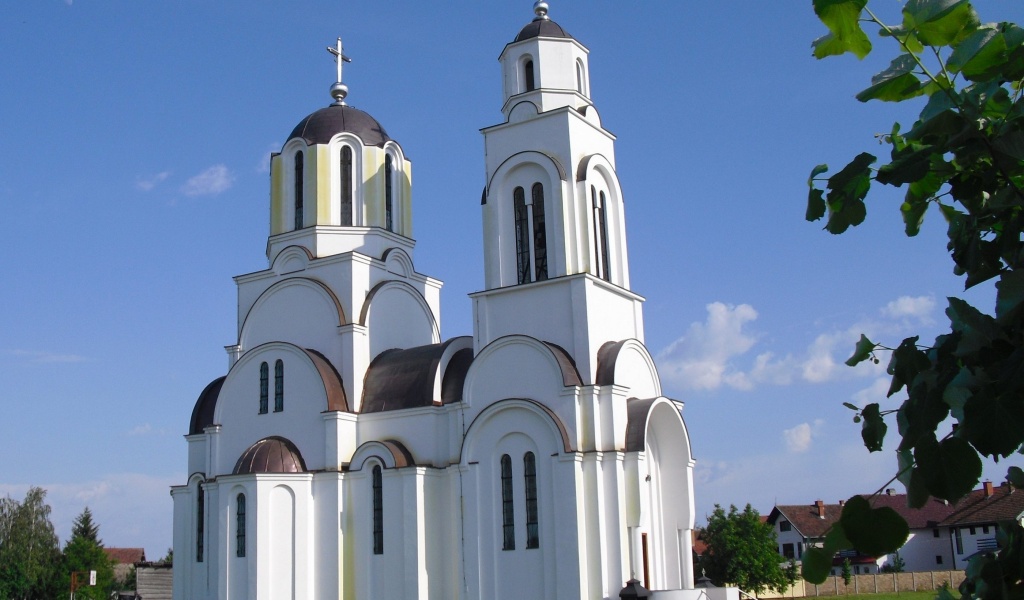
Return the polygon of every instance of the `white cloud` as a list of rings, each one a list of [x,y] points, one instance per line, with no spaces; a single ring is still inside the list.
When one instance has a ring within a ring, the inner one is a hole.
[[[21,358],[31,363],[42,364],[67,363],[75,363],[84,362],[88,359],[80,355],[72,354],[64,354],[42,351],[38,351],[18,349],[5,351],[10,355]]]
[[[220,164],[210,167],[201,173],[190,178],[182,188],[182,192],[188,196],[215,195],[223,192],[230,188],[234,181],[234,177],[225,165]]]
[[[278,152],[280,149],[280,144],[276,143],[269,143],[264,152],[260,153],[259,159],[256,163],[256,172],[261,173],[269,173],[270,170],[271,156],[274,152]]]
[[[783,431],[783,439],[788,450],[793,453],[799,453],[806,452],[810,447],[814,438],[818,435],[824,422],[822,419],[816,419],[813,424],[805,422]]]
[[[149,192],[169,177],[171,171],[164,171],[147,178],[138,177],[136,183],[136,187],[140,190]]]
[[[128,433],[129,436],[139,436],[147,434],[152,431],[152,426],[148,423],[144,423],[146,424],[138,425],[131,429]]]
[[[737,306],[714,302],[706,306],[708,315],[705,322],[691,324],[686,334],[671,344],[660,353],[658,359],[662,375],[681,386],[697,389],[715,389],[724,384],[740,389],[749,389],[752,385],[748,377],[731,366],[729,360],[750,351],[757,339],[744,331],[744,325],[757,319],[757,313],[750,305],[744,304]]]
[[[911,318],[916,320],[925,325],[935,323],[931,315],[936,306],[936,302],[934,298],[929,296],[920,296],[916,297],[902,296],[897,299],[887,304],[881,311],[884,316],[893,319],[904,319]]]

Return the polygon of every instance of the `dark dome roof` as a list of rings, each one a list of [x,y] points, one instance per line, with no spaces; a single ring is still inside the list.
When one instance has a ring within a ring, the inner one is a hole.
[[[232,474],[271,473],[302,473],[306,471],[305,464],[298,449],[291,441],[279,436],[272,436],[258,441],[247,449],[237,461]]]
[[[347,105],[330,105],[311,114],[302,120],[293,130],[287,140],[301,137],[309,144],[327,144],[334,135],[344,132],[352,133],[360,138],[366,145],[379,147],[391,139],[377,120],[365,112]]]
[[[190,420],[189,435],[198,434],[203,433],[204,428],[209,425],[213,424],[214,414],[218,397],[221,389],[225,380],[225,376],[221,376],[213,381],[204,388],[197,400]]]
[[[515,39],[513,43],[518,42],[537,37],[573,38],[572,36],[556,23],[550,19],[536,18],[522,29]]]
[[[435,405],[433,398],[437,372],[447,348],[459,338],[454,338],[445,342],[405,349],[392,349],[384,351],[373,360],[368,368],[364,379],[363,398],[361,412],[370,413]],[[465,378],[473,358],[471,349],[465,348],[454,353],[449,360],[442,376],[441,404],[461,401]]]

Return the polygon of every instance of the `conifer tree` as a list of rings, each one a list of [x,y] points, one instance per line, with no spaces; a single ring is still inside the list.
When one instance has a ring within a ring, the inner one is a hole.
[[[99,527],[93,520],[91,512],[87,506],[73,523],[72,534],[64,549],[64,560],[66,572],[64,576],[65,589],[69,589],[72,572],[88,573],[90,571],[96,571],[96,585],[81,587],[76,591],[76,599],[100,600],[106,598],[115,586],[113,563],[104,550],[99,534]]]

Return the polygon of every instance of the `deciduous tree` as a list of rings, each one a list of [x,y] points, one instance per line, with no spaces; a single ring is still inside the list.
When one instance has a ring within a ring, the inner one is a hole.
[[[45,502],[45,490],[33,486],[27,492],[24,501],[19,503],[9,497],[0,499],[0,598],[11,598],[25,600],[41,599],[55,597],[59,590],[57,583],[59,579],[61,558],[59,542],[50,519],[50,508]]]
[[[861,24],[866,23],[896,50],[896,57],[856,98],[863,102],[874,100],[901,102],[919,98],[923,105],[917,121],[905,132],[898,122],[880,140],[890,148],[889,162],[876,168],[877,157],[865,152],[825,180],[826,164],[812,169],[806,218],[813,221],[827,216],[825,229],[837,235],[863,222],[867,211],[864,201],[873,183],[907,188],[900,209],[907,236],[916,236],[930,208],[945,220],[954,273],[964,277],[965,288],[994,281],[997,302],[991,311],[983,311],[958,298],[948,299],[949,332],[924,345],[916,335],[888,347],[862,336],[848,365],[889,355],[890,396],[905,389],[908,397],[897,411],[882,411],[876,402],[860,407],[848,404],[862,424],[862,438],[869,451],[882,450],[889,427],[885,417],[893,412],[899,435],[897,477],[906,486],[911,506],[922,507],[930,496],[954,502],[977,486],[982,470],[981,456],[1003,459],[1020,450],[1024,439],[1024,269],[1024,103],[1021,98],[1024,73],[1024,30],[1012,23],[983,23],[968,0],[906,0],[900,24],[885,24],[862,0],[814,0],[814,10],[830,32],[812,43],[817,58],[851,52],[862,59],[873,47]],[[804,576],[811,581],[823,581],[833,552],[847,543],[873,557],[896,551],[907,537],[906,523],[893,511],[850,500],[823,548],[804,553]],[[1024,595],[1021,527],[1017,523],[1002,532],[999,557],[983,553],[972,560],[961,594],[989,598]],[[1024,470],[1011,466],[1007,477],[1016,487],[1024,487]]]
[[[783,560],[778,551],[776,536],[772,527],[761,521],[758,513],[748,503],[742,513],[732,504],[727,514],[721,506],[716,504],[703,535],[707,548],[701,562],[707,576],[717,585],[732,584],[748,592],[760,593],[769,590],[785,591],[788,582],[781,564]]]

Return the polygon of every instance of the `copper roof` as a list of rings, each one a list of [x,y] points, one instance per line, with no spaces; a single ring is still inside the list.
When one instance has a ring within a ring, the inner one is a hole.
[[[302,473],[306,471],[305,464],[298,449],[291,441],[279,436],[272,436],[258,441],[247,449],[239,458],[231,474],[270,473]]]
[[[405,349],[393,349],[382,352],[371,363],[365,374],[361,412],[368,413],[428,406],[434,405],[434,388],[437,373],[442,357],[449,345],[459,338],[454,338],[440,344],[434,344]],[[464,349],[455,353],[442,376],[441,402],[446,403],[460,401],[465,377],[473,358],[471,349]]]
[[[537,37],[572,38],[572,36],[556,23],[549,19],[538,18],[524,26],[515,39],[513,43],[518,42]]]
[[[360,138],[365,145],[381,147],[391,139],[378,121],[366,112],[347,105],[331,105],[315,112],[304,118],[293,130],[287,140],[302,137],[308,145],[319,144],[328,144],[334,135],[344,132],[352,133]]]
[[[189,435],[203,433],[203,429],[207,426],[213,424],[214,414],[218,397],[221,389],[225,380],[225,376],[221,376],[213,381],[205,387],[199,396],[195,404],[190,421],[189,431]]]

